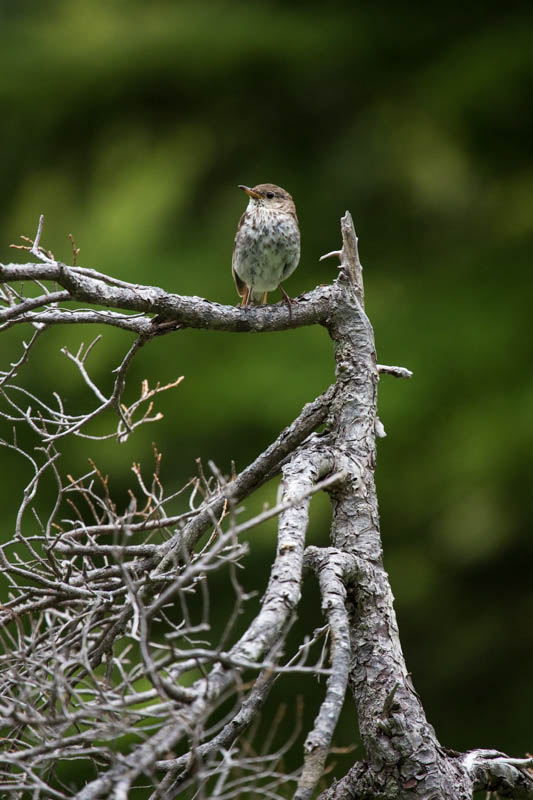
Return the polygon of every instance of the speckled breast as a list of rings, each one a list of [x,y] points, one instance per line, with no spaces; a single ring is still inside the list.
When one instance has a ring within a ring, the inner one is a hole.
[[[238,275],[248,286],[263,292],[273,290],[292,273],[298,264],[300,252],[300,236],[297,221],[293,215],[272,211],[262,208],[253,213],[246,212],[236,238],[233,265]]]

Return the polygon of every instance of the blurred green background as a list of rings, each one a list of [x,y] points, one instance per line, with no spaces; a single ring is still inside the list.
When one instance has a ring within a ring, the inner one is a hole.
[[[531,618],[533,388],[531,327],[533,216],[532,8],[530,3],[396,2],[238,2],[113,0],[26,2],[2,2],[0,260],[23,259],[7,246],[21,234],[34,235],[40,212],[47,218],[43,242],[62,260],[71,260],[69,232],[82,249],[77,262],[123,279],[235,305],[237,299],[230,272],[233,237],[246,200],[235,185],[276,182],[294,194],[302,232],[302,260],[285,287],[293,296],[333,279],[334,262],[317,262],[320,255],[340,245],[339,217],[349,208],[355,220],[365,272],[367,308],[375,329],[379,361],[413,368],[411,383],[384,377],[380,387],[380,415],[389,436],[379,443],[377,477],[385,551],[409,670],[442,743],[452,748],[495,747],[518,755],[533,748],[529,725],[533,711]],[[108,473],[119,501],[127,501],[131,461],[142,461],[150,473],[152,440],[165,452],[163,474],[169,491],[196,471],[195,458],[212,459],[227,473],[233,458],[240,470],[333,379],[332,347],[324,330],[318,328],[258,336],[186,331],[163,337],[141,350],[131,372],[128,391],[133,399],[142,379],[165,382],[185,374],[185,382],[156,402],[165,419],[139,430],[126,445],[65,442],[65,464],[80,475],[91,456]],[[73,409],[89,407],[90,400],[60,347],[90,341],[99,330],[50,330],[25,373],[27,383],[47,396],[59,390]],[[89,365],[106,387],[131,336],[104,330]],[[276,529],[271,524],[253,535],[247,587],[264,587]],[[1,452],[4,496],[16,499],[30,474],[15,454]],[[317,500],[310,540],[327,544],[327,503]],[[356,741],[352,714],[345,713],[337,743]],[[18,331],[10,331],[1,350],[5,362],[16,358]],[[321,624],[316,597],[309,588],[307,630]],[[10,537],[13,511],[7,511],[3,536]],[[276,486],[262,492],[261,501],[273,502]]]

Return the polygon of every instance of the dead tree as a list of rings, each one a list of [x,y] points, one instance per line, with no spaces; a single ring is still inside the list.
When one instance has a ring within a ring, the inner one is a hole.
[[[12,798],[134,798],[137,786],[151,786],[151,798],[198,797],[238,798],[250,797],[339,798],[405,798],[411,800],[468,800],[477,789],[520,800],[533,799],[532,758],[512,758],[493,750],[450,752],[439,743],[413,686],[403,656],[388,578],[383,566],[374,473],[377,439],[384,431],[375,411],[379,374],[410,377],[408,369],[377,365],[372,327],[365,313],[362,273],[351,216],[342,218],[342,249],[328,255],[340,258],[339,278],[304,295],[290,309],[282,304],[242,309],[170,294],[154,287],[128,284],[92,270],[63,264],[41,247],[42,218],[35,241],[25,245],[37,262],[1,265],[1,330],[20,325],[31,331],[18,358],[0,376],[2,417],[16,433],[2,442],[30,463],[34,474],[24,489],[11,540],[0,549],[6,589],[1,608],[0,708],[4,751],[0,768],[0,794]],[[156,418],[151,405],[156,394],[178,385],[143,387],[139,399],[128,407],[121,402],[127,371],[137,351],[156,337],[187,327],[243,333],[278,331],[307,325],[324,325],[335,345],[336,381],[325,393],[304,407],[299,416],[241,474],[224,477],[215,466],[180,490],[164,491],[156,468],[148,483],[136,468],[137,487],[126,510],[120,512],[98,467],[77,478],[61,474],[61,439],[88,436],[88,425],[110,408],[116,412],[115,438],[123,440],[138,426]],[[68,355],[94,398],[94,409],[82,415],[72,414],[58,395],[51,405],[18,381],[39,340],[52,326],[80,323],[117,326],[137,337],[117,369],[112,390],[107,396],[88,373],[89,347]],[[276,681],[293,672],[320,674],[327,678],[314,723],[307,736],[300,769],[287,775],[280,766],[284,748],[255,757],[241,744]],[[249,598],[238,581],[238,568],[246,553],[241,534],[273,515],[278,518],[278,542],[267,589],[250,626],[238,636],[233,623]],[[319,785],[347,689],[353,700],[365,753],[338,783]],[[318,581],[325,623],[291,655],[285,655],[285,636],[298,610],[303,581]],[[225,571],[236,608],[220,638],[214,640],[210,622],[209,579],[213,570]],[[322,547],[305,546],[310,498],[316,491],[328,492],[332,508],[330,542]],[[250,520],[237,513],[240,504],[268,479],[282,474],[279,504]],[[44,517],[36,500],[45,477],[54,479],[57,488],[54,506]],[[63,778],[69,761],[90,767],[84,786],[73,787]],[[327,656],[311,663],[316,641],[328,640]],[[18,431],[25,427],[38,443],[26,448]]]

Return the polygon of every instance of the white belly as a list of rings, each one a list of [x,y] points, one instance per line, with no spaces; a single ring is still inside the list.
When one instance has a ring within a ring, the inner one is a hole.
[[[292,215],[280,216],[272,216],[266,209],[257,219],[254,226],[241,227],[236,238],[233,260],[233,268],[242,281],[253,290],[264,293],[276,289],[297,267],[300,254],[300,239],[296,221]]]

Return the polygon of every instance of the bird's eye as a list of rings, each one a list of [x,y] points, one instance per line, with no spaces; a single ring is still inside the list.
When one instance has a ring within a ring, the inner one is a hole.
[[[274,192],[270,191],[269,190],[266,194],[266,198],[269,199],[273,199],[275,196]]]

